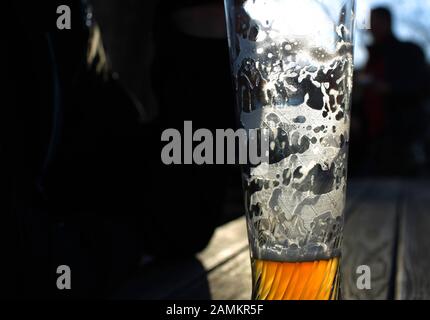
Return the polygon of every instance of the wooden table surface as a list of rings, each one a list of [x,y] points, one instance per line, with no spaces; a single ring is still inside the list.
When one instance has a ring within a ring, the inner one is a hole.
[[[430,275],[426,275],[430,268],[430,182],[422,181],[382,180],[354,180],[349,182],[341,266],[342,279],[341,286],[343,299],[351,300],[360,299],[430,299]],[[182,299],[249,300],[251,295],[251,274],[245,220],[244,216],[217,229],[208,247],[193,259],[185,259],[181,261],[168,261],[152,263],[144,267],[140,275],[128,284],[120,294],[120,298],[155,299]],[[371,290],[361,290],[357,289],[357,266],[368,265],[371,271]]]

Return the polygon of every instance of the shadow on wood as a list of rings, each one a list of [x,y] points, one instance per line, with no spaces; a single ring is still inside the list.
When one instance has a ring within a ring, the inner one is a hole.
[[[211,296],[205,270],[200,261],[193,257],[177,260],[165,260],[155,261],[143,266],[138,275],[129,281],[119,292],[115,297],[118,299],[132,299],[153,300],[166,299],[177,300],[184,300],[188,299],[195,300],[210,300]],[[193,284],[199,282],[199,287],[192,290],[187,289]]]

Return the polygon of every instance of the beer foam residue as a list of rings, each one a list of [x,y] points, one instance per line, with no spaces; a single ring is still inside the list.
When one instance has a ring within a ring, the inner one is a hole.
[[[263,128],[270,131],[270,151],[269,163],[264,163],[257,167],[250,167],[243,172],[246,188],[248,223],[252,254],[257,259],[280,261],[304,261],[316,258],[327,259],[338,255],[342,228],[346,188],[346,168],[349,133],[350,94],[352,87],[352,48],[349,29],[343,24],[333,28],[333,22],[322,13],[317,17],[323,22],[324,31],[317,34],[333,38],[324,41],[307,37],[299,32],[301,28],[288,28],[277,22],[277,16],[263,10],[257,10],[264,1],[247,1],[241,23],[236,31],[238,38],[238,45],[233,68],[236,85],[236,92],[239,97],[240,119],[244,129]],[[276,1],[290,6],[294,1]],[[301,0],[302,5],[310,5],[311,0]],[[318,28],[315,24],[306,28]],[[323,42],[325,46],[315,46]]]

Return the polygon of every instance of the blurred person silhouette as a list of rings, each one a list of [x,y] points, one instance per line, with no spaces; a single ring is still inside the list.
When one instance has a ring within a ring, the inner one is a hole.
[[[371,10],[371,34],[374,42],[368,47],[369,57],[366,67],[359,77],[359,82],[363,87],[363,104],[361,112],[363,118],[365,153],[367,157],[367,170],[370,175],[390,175],[407,176],[416,174],[420,164],[425,162],[422,141],[425,129],[424,129],[422,104],[428,82],[426,72],[427,68],[424,54],[422,49],[413,43],[399,41],[393,33],[392,22],[392,15],[389,9],[382,7]]]

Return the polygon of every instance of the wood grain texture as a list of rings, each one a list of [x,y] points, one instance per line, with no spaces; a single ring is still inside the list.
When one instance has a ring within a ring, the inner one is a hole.
[[[430,299],[430,259],[429,255],[430,251],[430,184],[426,183],[413,183],[409,182],[404,184],[404,202],[401,210],[402,215],[400,227],[398,263],[398,269],[396,281],[396,299],[405,300],[426,300]]]
[[[365,196],[352,211],[345,225],[341,265],[342,279],[341,284],[342,298],[346,300],[382,300],[390,298],[394,268],[393,259],[396,252],[396,235],[397,207],[400,184],[394,181],[385,181],[381,182],[373,181],[368,187],[369,189]],[[358,290],[357,285],[357,266],[366,265],[371,268],[371,290]]]
[[[365,179],[361,179],[359,180],[352,180],[347,183],[347,194],[345,208],[344,212],[345,214],[345,221],[349,219],[352,214],[360,201],[369,194],[370,190],[370,186],[373,181]]]
[[[238,255],[212,272],[208,274],[208,281],[212,298],[215,300],[249,300],[251,297],[252,286],[251,277],[251,267],[248,247]]]
[[[236,255],[248,247],[248,243],[245,217],[243,216],[221,227],[217,228],[207,248],[196,256],[198,258],[207,271],[209,271]]]
[[[188,286],[182,290],[188,296],[197,295],[204,291],[208,283],[211,299],[218,300],[249,300],[251,297],[251,270],[246,227],[246,222],[245,217],[241,217],[217,230],[207,249],[197,256],[207,270],[207,274]]]

